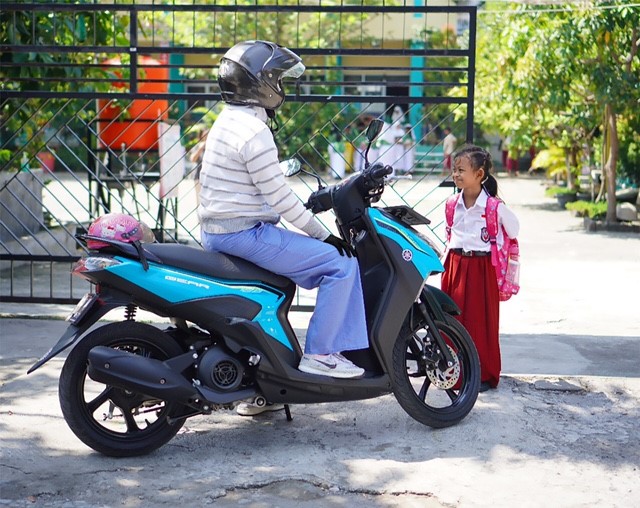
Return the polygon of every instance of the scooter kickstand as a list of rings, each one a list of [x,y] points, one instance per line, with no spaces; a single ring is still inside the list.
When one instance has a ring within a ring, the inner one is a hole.
[[[290,406],[287,404],[285,404],[284,407],[287,421],[292,421],[292,418],[290,410]]]

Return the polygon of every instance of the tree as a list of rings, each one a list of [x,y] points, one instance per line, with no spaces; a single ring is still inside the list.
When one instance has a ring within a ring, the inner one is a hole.
[[[575,70],[585,70],[589,98],[593,100],[603,114],[603,166],[608,199],[607,220],[613,222],[616,218],[616,204],[615,199],[617,164],[619,157],[619,140],[618,121],[620,116],[636,116],[640,103],[640,66],[638,55],[638,45],[640,41],[640,10],[629,7],[622,7],[618,9],[605,9],[599,12],[595,7],[585,12],[585,16],[578,23],[566,25],[568,36],[572,36],[582,43],[581,67]],[[603,1],[595,5],[604,5]]]
[[[22,46],[39,46],[68,47],[126,45],[129,17],[121,12],[97,11],[83,11],[80,4],[77,10],[51,12],[35,10],[0,10],[0,45],[18,48]],[[108,89],[110,73],[96,65],[96,54],[80,50],[76,52],[20,51],[4,51],[0,56],[3,63],[2,90],[61,92],[82,92]],[[0,133],[0,145],[14,148],[13,155],[6,163],[7,167],[19,168],[20,153],[27,153],[32,157],[42,149],[49,140],[51,123],[55,122],[61,125],[71,121],[75,115],[88,116],[88,109],[69,107],[67,100],[51,99],[44,104],[39,100],[15,100],[2,101],[0,114],[2,118]]]
[[[533,133],[537,133],[546,140],[566,149],[572,159],[602,131],[604,170],[608,202],[607,221],[615,221],[615,183],[619,144],[617,123],[620,117],[633,116],[640,104],[640,66],[638,55],[640,12],[637,7],[615,6],[600,0],[588,0],[570,8],[563,6],[512,4],[503,15],[486,19],[479,45],[477,101],[476,113],[479,121],[493,126],[501,133],[509,132],[521,149],[529,145]]]
[[[0,46],[51,46],[64,47],[101,46],[105,47],[128,44],[127,32],[129,23],[129,16],[121,12],[99,11],[82,12],[82,6],[78,4],[78,10],[68,11],[57,11],[53,14],[46,11],[24,11],[3,9],[0,13]],[[90,66],[95,63],[95,54],[91,52],[12,51],[2,53],[1,57],[4,64],[10,64],[4,68],[3,88],[6,90],[87,91],[95,90],[95,84],[85,78],[94,77],[106,77],[106,70]]]

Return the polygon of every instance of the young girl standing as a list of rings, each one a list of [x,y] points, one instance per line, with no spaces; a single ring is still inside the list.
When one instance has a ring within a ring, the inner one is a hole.
[[[452,297],[462,312],[458,319],[471,335],[477,348],[481,365],[481,391],[496,388],[499,382],[501,367],[499,340],[499,295],[495,270],[491,260],[491,252],[485,214],[488,196],[497,196],[497,180],[491,175],[492,163],[490,154],[485,150],[474,145],[467,145],[453,155],[453,181],[461,193],[455,206],[442,283],[442,290]],[[497,245],[499,249],[504,241],[503,228],[510,238],[515,238],[519,231],[519,222],[516,216],[503,202],[497,207],[498,227]]]

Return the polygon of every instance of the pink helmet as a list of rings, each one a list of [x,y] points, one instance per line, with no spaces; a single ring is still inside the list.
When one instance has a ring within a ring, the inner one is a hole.
[[[93,237],[102,238],[109,240],[114,240],[127,243],[131,243],[137,240],[143,242],[153,242],[155,238],[150,228],[133,217],[122,213],[109,213],[98,218],[91,224],[88,230],[88,235]],[[111,244],[93,239],[87,239],[87,247],[90,249],[98,249],[107,247]]]

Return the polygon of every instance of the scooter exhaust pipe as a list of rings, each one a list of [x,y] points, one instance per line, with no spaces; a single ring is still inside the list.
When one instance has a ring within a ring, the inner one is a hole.
[[[87,372],[90,378],[95,381],[130,391],[140,393],[163,400],[189,404],[189,402],[201,397],[197,389],[185,377],[162,362],[158,360],[103,346],[97,346],[90,350],[88,356],[88,368]]]

